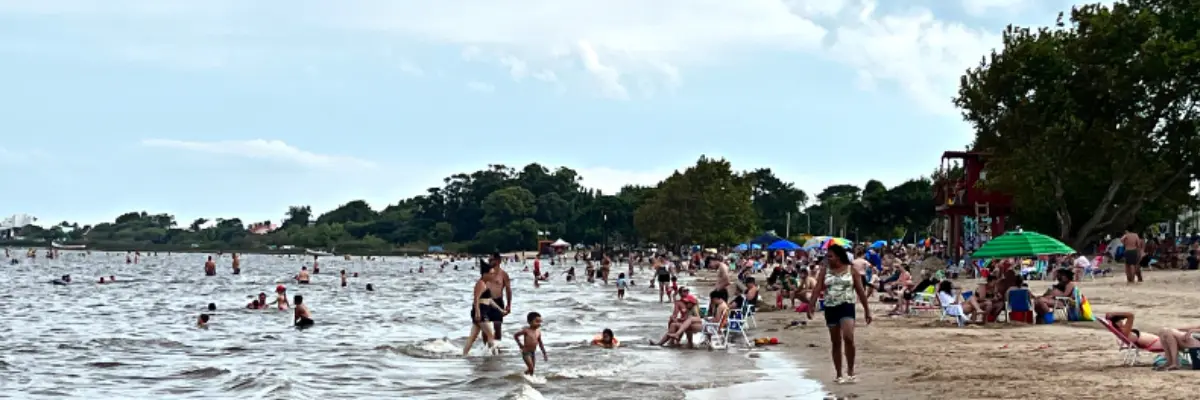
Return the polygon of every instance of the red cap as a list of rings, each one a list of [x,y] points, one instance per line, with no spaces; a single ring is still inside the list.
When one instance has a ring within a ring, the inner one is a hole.
[[[286,291],[286,289],[284,285],[278,285],[276,289],[276,292],[281,292]]]

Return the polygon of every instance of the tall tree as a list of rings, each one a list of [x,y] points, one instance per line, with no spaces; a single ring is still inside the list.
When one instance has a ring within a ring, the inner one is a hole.
[[[749,172],[746,177],[752,182],[753,206],[757,214],[759,227],[765,230],[772,230],[782,235],[789,230],[789,219],[793,228],[790,232],[802,232],[805,228],[798,224],[801,208],[808,202],[807,194],[802,190],[795,188],[792,183],[783,181],[774,175],[773,171],[768,168],[763,168]]]
[[[1197,118],[1200,113],[1200,59],[1197,55],[1200,7],[1192,0],[1131,0],[1109,6],[1097,4],[1073,8],[1067,23],[1060,14],[1057,27],[1034,29],[1010,26],[1003,34],[1003,50],[994,52],[962,77],[955,103],[975,130],[974,149],[991,153],[985,186],[1014,194],[1020,222],[1027,227],[1046,229],[1077,248],[1107,232],[1138,226],[1171,214],[1191,202],[1190,183],[1198,171],[1196,160],[1200,152]],[[1054,221],[1057,229],[1046,224],[1045,220]]]
[[[723,159],[712,159],[702,156],[696,164],[682,173],[676,173],[661,183],[653,196],[635,213],[635,225],[647,238],[672,245],[686,244],[687,240],[706,245],[727,245],[743,241],[756,231],[756,216],[751,200],[751,181],[733,171],[729,162]]]

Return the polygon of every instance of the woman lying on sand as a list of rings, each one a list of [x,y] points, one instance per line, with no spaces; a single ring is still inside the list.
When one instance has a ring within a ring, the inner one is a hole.
[[[1133,328],[1134,314],[1129,312],[1110,312],[1104,316],[1126,337],[1131,339],[1140,348],[1153,352],[1162,352],[1167,361],[1163,366],[1153,368],[1157,371],[1172,370],[1180,369],[1178,355],[1181,350],[1200,348],[1200,342],[1194,335],[1200,331],[1200,325],[1176,329],[1168,328],[1162,328],[1158,335],[1141,332]]]

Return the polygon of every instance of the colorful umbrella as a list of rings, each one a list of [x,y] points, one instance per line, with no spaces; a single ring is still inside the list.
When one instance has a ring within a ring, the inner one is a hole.
[[[1055,254],[1069,254],[1075,252],[1072,248],[1054,238],[1035,232],[1014,231],[1006,233],[987,242],[972,254],[972,258],[1028,257]]]
[[[833,237],[829,238],[821,244],[821,248],[828,248],[830,245],[835,244],[848,248],[851,247],[852,242],[844,238]]]

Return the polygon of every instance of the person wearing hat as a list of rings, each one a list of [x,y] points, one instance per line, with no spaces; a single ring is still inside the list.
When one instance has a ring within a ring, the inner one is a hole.
[[[277,295],[277,299],[270,304],[277,304],[279,310],[287,310],[290,304],[289,303],[286,294],[286,287],[283,285],[278,285],[275,291]]]
[[[692,335],[701,331],[702,321],[700,314],[698,298],[692,295],[687,287],[680,287],[679,292],[680,300],[675,303],[675,308],[670,319],[667,331],[657,343],[659,345],[673,344],[678,345],[681,338],[686,334],[689,347],[693,346],[693,339]]]

